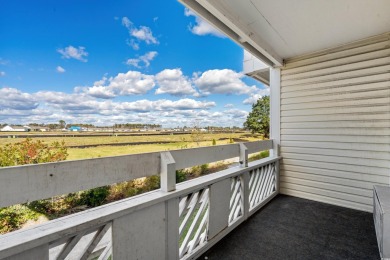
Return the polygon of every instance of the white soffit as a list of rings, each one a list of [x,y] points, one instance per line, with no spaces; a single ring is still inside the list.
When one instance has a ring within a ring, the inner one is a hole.
[[[274,66],[281,66],[282,60],[334,47],[384,33],[390,32],[390,0],[179,0],[199,14],[200,5],[209,15],[200,15],[209,22],[211,17],[216,18],[221,22],[211,22],[225,32],[227,27],[236,33],[241,38],[233,40],[242,44],[245,49],[245,44],[249,44],[272,62]],[[252,53],[261,58],[258,54],[249,49]]]
[[[243,73],[256,79],[266,85],[269,86],[270,74],[269,70],[269,66],[244,49],[243,71]]]

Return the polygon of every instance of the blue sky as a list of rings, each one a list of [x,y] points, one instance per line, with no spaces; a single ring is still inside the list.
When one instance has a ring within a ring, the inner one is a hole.
[[[166,127],[192,125],[197,122],[203,125],[241,126],[253,102],[259,97],[268,93],[268,89],[260,83],[242,75],[243,49],[174,0],[112,1],[0,1],[0,119],[0,123],[20,124],[33,123],[54,123],[64,119],[67,123],[91,123],[97,125],[110,125],[116,123],[158,123]]]

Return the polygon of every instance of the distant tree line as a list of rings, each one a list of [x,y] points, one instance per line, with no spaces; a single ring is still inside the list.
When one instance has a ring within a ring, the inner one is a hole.
[[[236,126],[229,127],[213,126],[208,126],[204,128],[210,131],[214,130],[215,131],[228,131],[233,129],[234,130],[240,130],[243,128]]]
[[[130,123],[126,123],[124,124],[116,124],[115,123],[114,128],[124,128],[131,129],[129,128],[136,129],[145,129],[143,128],[151,129],[160,128],[163,126],[159,124],[148,124]]]

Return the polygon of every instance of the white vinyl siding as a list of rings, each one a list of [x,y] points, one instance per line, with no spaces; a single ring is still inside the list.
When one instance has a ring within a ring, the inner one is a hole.
[[[374,38],[309,55],[287,60],[281,71],[281,152],[282,156],[280,186],[281,193],[372,212],[372,189],[375,184],[389,185],[390,167],[390,34],[385,34]]]

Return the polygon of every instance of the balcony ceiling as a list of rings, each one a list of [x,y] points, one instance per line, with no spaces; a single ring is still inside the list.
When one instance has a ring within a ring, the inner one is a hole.
[[[390,27],[390,0],[279,0],[275,1],[271,0],[179,0],[210,22],[229,35],[229,30],[234,31],[229,36],[234,40],[243,45],[248,44],[261,53],[254,53],[254,50],[249,50],[270,65],[280,65],[286,59],[352,42],[361,39],[388,32]]]

